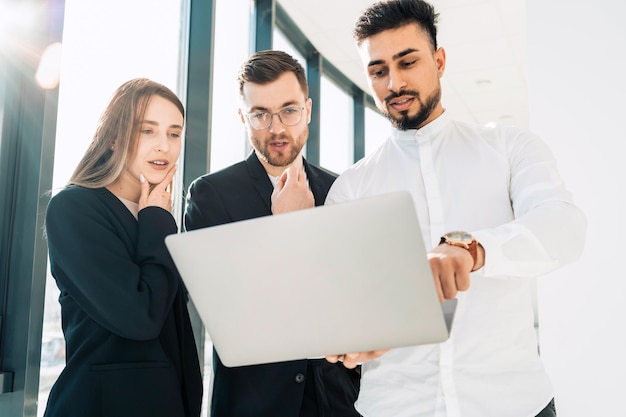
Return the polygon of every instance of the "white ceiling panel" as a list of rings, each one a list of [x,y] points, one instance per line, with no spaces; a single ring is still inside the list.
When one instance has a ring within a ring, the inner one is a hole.
[[[456,73],[452,75],[444,75],[448,81],[455,89],[458,94],[478,94],[488,92],[508,90],[517,90],[526,88],[524,80],[518,71],[517,66],[512,65],[508,66],[496,67]]]

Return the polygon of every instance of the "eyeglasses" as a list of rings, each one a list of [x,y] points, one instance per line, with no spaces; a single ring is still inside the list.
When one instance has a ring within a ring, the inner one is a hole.
[[[268,129],[272,124],[275,115],[278,115],[280,122],[285,126],[295,126],[301,121],[304,107],[287,107],[275,113],[265,112],[248,113],[246,115],[252,127],[257,130],[261,130]]]

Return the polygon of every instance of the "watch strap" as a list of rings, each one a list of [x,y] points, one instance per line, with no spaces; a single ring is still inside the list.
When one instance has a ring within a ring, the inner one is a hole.
[[[474,262],[472,268],[470,272],[474,272],[477,268],[478,258],[478,243],[476,239],[472,237],[472,239],[468,242],[458,241],[449,239],[445,235],[440,238],[440,244],[446,243],[446,244],[463,248],[469,251],[470,255],[471,255]]]

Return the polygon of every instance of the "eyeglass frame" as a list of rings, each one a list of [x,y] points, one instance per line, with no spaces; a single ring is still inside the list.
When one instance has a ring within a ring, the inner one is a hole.
[[[264,130],[268,129],[272,126],[275,114],[279,119],[279,120],[283,126],[290,127],[296,126],[302,121],[302,117],[307,106],[288,106],[283,108],[279,112],[260,111],[248,113],[245,114],[246,118],[250,124],[253,129],[258,130]],[[300,118],[297,122],[293,124],[288,124],[290,125],[284,123],[281,116],[281,112],[289,109],[298,109],[300,112]],[[270,121],[267,127],[261,128],[257,128],[253,126],[253,123],[250,117],[261,113],[268,113],[270,116]]]

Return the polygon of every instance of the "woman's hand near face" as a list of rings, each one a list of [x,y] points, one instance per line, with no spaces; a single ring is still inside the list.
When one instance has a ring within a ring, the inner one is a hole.
[[[168,172],[161,183],[151,185],[142,174],[140,178],[141,186],[141,193],[138,205],[138,210],[140,211],[144,208],[150,206],[155,206],[160,207],[170,212],[172,208],[171,187],[173,177],[176,171],[176,165],[174,165]]]

